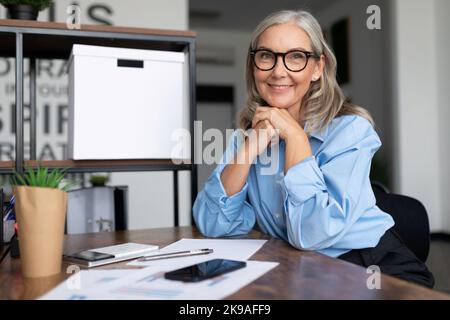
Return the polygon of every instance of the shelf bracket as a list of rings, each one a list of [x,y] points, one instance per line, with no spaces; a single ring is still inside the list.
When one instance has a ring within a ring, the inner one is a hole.
[[[16,87],[15,106],[16,110],[15,115],[16,117],[15,140],[16,171],[21,174],[24,170],[24,123],[23,125],[24,112],[23,103],[24,93],[23,89],[24,85],[23,58],[23,34],[19,32],[16,35],[16,56],[15,83]]]
[[[37,160],[36,155],[36,132],[37,134],[36,127],[37,119],[36,106],[36,58],[30,58],[30,160]]]

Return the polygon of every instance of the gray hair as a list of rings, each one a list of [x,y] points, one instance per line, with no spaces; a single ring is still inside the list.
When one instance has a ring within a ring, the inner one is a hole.
[[[267,104],[258,93],[256,86],[253,71],[254,66],[250,52],[255,49],[258,43],[260,35],[267,29],[272,26],[291,22],[295,23],[306,32],[310,39],[313,52],[318,56],[323,55],[325,58],[325,66],[320,80],[312,82],[309,89],[303,98],[301,108],[304,113],[303,125],[306,133],[308,134],[326,127],[335,117],[350,114],[359,115],[365,118],[374,126],[374,121],[368,111],[347,101],[343,93],[336,80],[336,70],[337,66],[336,59],[331,49],[325,40],[320,26],[318,22],[309,12],[303,11],[284,10],[273,13],[265,18],[256,28],[252,35],[251,43],[248,50],[246,66],[247,100],[245,107],[239,114],[239,127],[245,130],[251,127],[251,122],[257,106]]]

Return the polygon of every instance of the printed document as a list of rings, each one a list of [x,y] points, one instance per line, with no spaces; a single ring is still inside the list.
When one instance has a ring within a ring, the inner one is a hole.
[[[99,269],[95,270],[82,271],[72,276],[50,292],[40,298],[42,299],[71,300],[88,300],[131,299],[135,300],[144,299],[173,299],[177,300],[184,299],[188,300],[199,299],[222,299],[236,292],[276,267],[278,262],[252,261],[247,260],[263,246],[266,240],[243,239],[182,239],[161,249],[157,253],[166,253],[207,248],[213,249],[214,253],[204,255],[173,258],[141,262],[135,261],[128,264],[145,267],[141,269],[103,270]],[[165,272],[212,259],[226,259],[247,261],[246,267],[214,278],[195,283],[188,283],[164,279]]]
[[[247,261],[247,267],[210,279],[195,283],[188,283],[165,279],[163,270],[153,267],[128,271],[126,275],[114,280],[104,280],[116,276],[109,270],[105,270],[97,271],[96,277],[103,280],[103,284],[99,284],[99,280],[95,281],[95,285],[85,287],[83,285],[80,290],[68,289],[67,282],[73,282],[72,277],[54,290],[42,297],[41,299],[64,300],[180,300],[211,300],[222,299],[236,292],[243,287],[249,284],[269,271],[279,264],[275,262]],[[95,272],[92,270],[80,273],[82,278],[88,273]]]

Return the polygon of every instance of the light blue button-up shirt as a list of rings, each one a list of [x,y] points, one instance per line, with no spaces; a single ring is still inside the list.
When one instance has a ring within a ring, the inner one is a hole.
[[[198,194],[193,207],[194,219],[201,233],[209,237],[219,237],[246,234],[253,228],[256,221],[262,231],[274,237],[283,239],[298,249],[317,251],[332,257],[337,257],[353,249],[375,247],[384,233],[395,224],[392,217],[375,206],[375,199],[369,178],[372,157],[381,145],[380,139],[371,124],[361,116],[349,115],[335,118],[323,131],[312,133],[309,139],[313,155],[293,166],[284,175],[285,142],[281,139],[278,145],[269,147],[266,158],[258,157],[252,165],[246,182],[241,191],[230,197],[226,194],[220,178],[221,173],[244,141],[244,135],[237,130],[233,135],[220,163],[209,177],[202,191]]]

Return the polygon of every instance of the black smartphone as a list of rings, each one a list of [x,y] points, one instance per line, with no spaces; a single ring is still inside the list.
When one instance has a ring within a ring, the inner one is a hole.
[[[66,257],[79,259],[92,262],[106,259],[110,259],[115,257],[114,255],[97,252],[88,250],[87,250],[68,255]]]
[[[222,259],[214,259],[186,267],[168,272],[166,272],[164,276],[166,279],[183,281],[184,282],[196,282],[211,278],[242,268],[246,266],[246,262]]]

